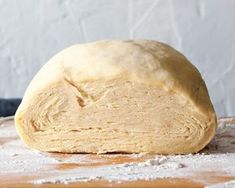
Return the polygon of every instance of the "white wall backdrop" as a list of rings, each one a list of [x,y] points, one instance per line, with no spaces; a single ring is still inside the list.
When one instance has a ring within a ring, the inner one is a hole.
[[[102,39],[153,39],[168,43],[186,55],[191,62],[198,67],[206,82],[213,102],[219,116],[230,116],[235,115],[235,68],[235,0],[119,0],[0,0],[0,97],[22,97],[25,89],[32,77],[47,60],[56,53],[64,48],[76,43],[85,42]]]

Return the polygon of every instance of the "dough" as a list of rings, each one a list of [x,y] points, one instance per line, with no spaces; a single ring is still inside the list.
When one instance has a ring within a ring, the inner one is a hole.
[[[56,55],[47,63],[41,69],[33,79],[27,89],[22,102],[17,111],[15,119],[16,127],[22,140],[30,147],[43,151],[70,153],[104,153],[117,152],[138,153],[143,152],[163,154],[184,154],[197,152],[206,146],[214,135],[217,126],[215,113],[205,84],[198,70],[181,54],[169,46],[155,41],[141,40],[128,41],[110,40],[75,45],[64,50]]]

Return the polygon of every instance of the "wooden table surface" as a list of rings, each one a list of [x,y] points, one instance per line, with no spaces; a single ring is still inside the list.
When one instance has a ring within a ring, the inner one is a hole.
[[[43,168],[34,173],[29,173],[26,171],[22,171],[19,173],[15,173],[18,169],[1,169],[1,166],[4,166],[5,159],[1,157],[1,151],[4,153],[10,147],[9,151],[20,148],[21,154],[25,151],[27,158],[27,152],[30,151],[20,140],[15,130],[13,120],[2,121],[0,120],[0,183],[0,187],[157,187],[165,188],[178,187],[189,187],[193,188],[202,187],[206,185],[211,185],[225,182],[235,180],[235,174],[225,172],[219,168],[215,171],[211,171],[211,169],[201,169],[201,171],[194,172],[188,176],[177,178],[159,178],[152,180],[138,180],[132,181],[112,182],[103,179],[99,180],[84,182],[75,182],[67,184],[33,184],[32,181],[42,177],[42,178],[47,176],[55,170],[65,172],[71,169],[88,168],[94,169],[103,166],[107,166],[116,164],[131,163],[138,163],[143,162],[150,158],[150,155],[144,155],[137,158],[133,158],[132,155],[123,154],[123,155],[118,154],[106,155],[72,154],[66,154],[46,153],[46,155],[61,162],[49,165],[51,167],[47,169]],[[87,158],[87,162],[79,163],[71,162],[69,163],[64,161],[74,155]],[[227,139],[235,144],[235,132],[228,131],[230,132],[225,134],[217,136],[217,141],[222,138]],[[231,118],[224,118],[220,120],[220,124],[228,124],[235,125],[235,119]],[[228,152],[235,153],[235,145],[233,151],[222,150],[221,152],[227,153]],[[10,157],[14,157],[14,152],[6,160],[11,163]],[[12,133],[7,136],[7,130]]]

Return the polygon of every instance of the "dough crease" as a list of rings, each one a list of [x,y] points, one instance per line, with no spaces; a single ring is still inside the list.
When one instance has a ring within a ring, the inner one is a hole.
[[[64,50],[56,55],[43,66],[30,83],[25,93],[22,101],[16,113],[15,122],[18,133],[24,142],[30,147],[41,151],[71,153],[110,153],[114,152],[133,153],[180,154],[194,153],[199,151],[207,145],[213,137],[217,126],[216,115],[205,84],[198,70],[180,53],[168,45],[156,41],[144,40],[127,41],[121,40],[109,40],[75,45]]]

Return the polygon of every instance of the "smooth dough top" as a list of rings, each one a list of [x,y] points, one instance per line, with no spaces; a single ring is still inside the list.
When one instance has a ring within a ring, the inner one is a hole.
[[[93,42],[85,44],[78,44],[68,48],[59,53],[50,60],[39,72],[34,78],[28,87],[23,100],[28,100],[29,101],[34,98],[40,88],[45,88],[45,85],[49,85],[54,81],[63,77],[65,79],[78,80],[82,83],[91,80],[96,80],[101,79],[108,80],[114,78],[121,77],[134,82],[139,82],[151,85],[159,85],[163,87],[167,90],[172,90],[186,97],[193,102],[200,112],[206,115],[214,114],[214,110],[209,97],[206,86],[199,72],[183,55],[167,45],[159,42],[147,40],[130,40],[128,41],[116,40],[103,41]],[[23,101],[23,104],[30,104],[25,101]]]

